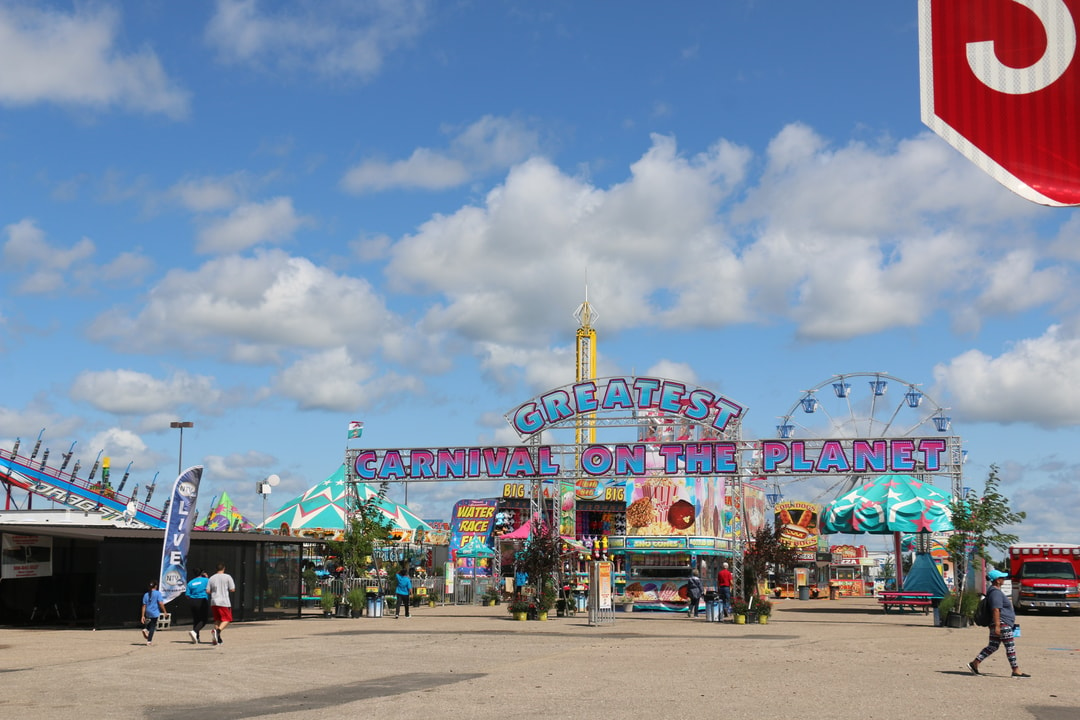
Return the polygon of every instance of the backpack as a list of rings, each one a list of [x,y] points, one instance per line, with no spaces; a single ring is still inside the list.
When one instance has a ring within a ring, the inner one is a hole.
[[[976,607],[973,617],[973,621],[977,626],[988,627],[991,625],[993,618],[993,613],[988,601],[988,593],[980,599]]]

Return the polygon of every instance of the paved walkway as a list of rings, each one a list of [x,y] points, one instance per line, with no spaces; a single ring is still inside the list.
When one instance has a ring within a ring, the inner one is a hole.
[[[964,666],[986,642],[985,628],[935,629],[926,614],[883,614],[872,599],[779,601],[769,624],[737,626],[648,613],[618,613],[615,625],[590,628],[583,616],[515,623],[504,606],[419,608],[411,619],[309,619],[239,624],[227,629],[223,646],[193,645],[183,625],[157,634],[153,648],[144,646],[138,630],[80,630],[0,629],[0,717],[16,719],[160,718],[164,720],[350,717],[430,719],[535,717],[596,719],[755,718],[928,720],[934,718],[1073,720],[1080,717],[1080,618],[1023,616],[1018,649],[1021,665],[1033,678],[1013,681],[1002,649],[983,665],[988,677],[972,677]]]

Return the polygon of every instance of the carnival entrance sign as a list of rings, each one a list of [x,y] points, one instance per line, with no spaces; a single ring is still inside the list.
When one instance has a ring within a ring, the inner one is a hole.
[[[1080,69],[1078,65],[1076,21],[1080,14],[1080,0],[919,0],[922,121],[975,164],[1011,190],[1029,200],[1046,205],[1071,206],[1080,204]]]
[[[960,438],[947,435],[948,423],[928,428],[918,424],[894,431],[880,423],[862,437],[859,428],[838,422],[835,436],[813,436],[806,423],[791,414],[782,424],[787,434],[777,439],[749,440],[741,438],[744,405],[700,387],[660,377],[609,377],[562,386],[529,400],[506,414],[507,423],[521,436],[522,444],[506,446],[380,449],[349,448],[346,452],[347,480],[366,483],[488,480],[529,484],[530,516],[560,528],[563,512],[572,513],[576,500],[626,503],[626,529],[623,537],[614,537],[612,547],[665,549],[684,548],[686,553],[731,555],[733,577],[741,579],[742,548],[752,531],[747,514],[748,482],[763,479],[785,484],[839,475],[846,479],[886,473],[916,473],[929,478],[942,476],[958,487],[961,467]],[[878,394],[886,393],[889,377],[876,373],[871,379]],[[804,413],[821,405],[802,401],[796,404]],[[575,439],[603,434],[600,442],[579,443]],[[844,396],[850,385],[843,377],[838,380]],[[764,490],[753,493],[765,506]],[[903,408],[916,400],[904,395]]]

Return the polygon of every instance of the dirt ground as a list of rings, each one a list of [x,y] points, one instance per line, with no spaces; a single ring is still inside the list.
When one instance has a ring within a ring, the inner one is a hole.
[[[614,624],[590,627],[585,616],[515,622],[502,607],[451,606],[415,609],[413,618],[303,619],[233,625],[224,632],[224,645],[192,644],[184,624],[159,632],[152,647],[146,647],[138,630],[0,629],[0,718],[153,718],[174,719],[365,717],[390,718],[499,718],[524,716],[562,718],[752,718],[779,717],[898,720],[939,718],[1080,719],[1080,617],[1023,615],[1017,656],[1031,679],[1012,679],[1003,649],[983,664],[987,676],[973,677],[964,666],[987,642],[986,628],[933,628],[931,616],[918,613],[883,613],[872,599],[778,601],[769,624],[737,625],[652,613],[618,613]]]

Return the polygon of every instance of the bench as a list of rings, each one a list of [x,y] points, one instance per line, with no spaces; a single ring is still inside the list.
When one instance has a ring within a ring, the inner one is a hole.
[[[277,598],[288,606],[288,603],[297,602],[301,604],[312,603],[319,603],[321,600],[321,596],[281,596]]]
[[[917,611],[921,611],[925,614],[933,607],[934,601],[939,599],[930,593],[908,592],[878,592],[878,601],[886,613],[892,609]]]

